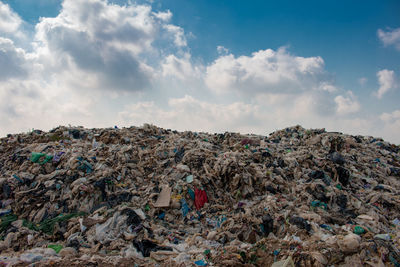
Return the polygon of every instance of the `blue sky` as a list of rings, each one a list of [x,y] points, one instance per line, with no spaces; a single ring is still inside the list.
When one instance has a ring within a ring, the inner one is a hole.
[[[296,124],[306,127],[323,127],[348,133],[380,136],[392,142],[400,143],[400,81],[400,1],[394,1],[189,1],[167,0],[162,1],[48,0],[1,0],[0,24],[7,21],[16,29],[12,31],[0,27],[0,35],[3,39],[4,54],[0,59],[0,69],[5,68],[7,60],[13,60],[7,76],[0,78],[4,97],[11,99],[3,109],[0,118],[1,134],[22,131],[32,128],[49,128],[62,124],[80,124],[90,127],[102,127],[118,124],[124,126],[141,124],[147,122],[179,130],[230,131],[251,132],[266,134],[276,129]],[[29,115],[36,105],[36,112],[47,118],[46,122],[33,120]],[[48,110],[55,102],[59,108],[58,115],[49,115]],[[88,16],[91,12],[101,14],[100,18]],[[105,24],[103,30],[95,26]],[[4,40],[12,40],[11,45]]]

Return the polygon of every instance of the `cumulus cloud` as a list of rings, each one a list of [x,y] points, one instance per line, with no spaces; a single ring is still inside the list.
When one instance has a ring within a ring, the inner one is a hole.
[[[243,93],[247,92],[251,93],[256,92],[273,92],[277,93],[288,92],[299,92],[307,90],[322,90],[335,91],[334,86],[330,84],[329,80],[324,69],[324,60],[320,57],[311,57],[307,58],[290,55],[283,47],[277,51],[271,49],[256,51],[250,56],[242,56],[236,57],[232,54],[220,57],[213,62],[207,69],[205,81],[208,87],[218,93],[225,93],[235,91]]]
[[[15,13],[12,11],[8,5],[3,3],[0,0],[0,33],[15,33],[19,28],[22,22],[21,18]]]
[[[336,109],[337,113],[341,115],[345,115],[347,114],[354,113],[360,110],[360,104],[353,93],[354,92],[348,91],[345,96],[339,95],[335,97]]]
[[[0,0],[0,37],[11,39],[16,43],[22,44],[27,41],[26,33],[24,29],[25,25],[24,21],[20,17],[20,16],[11,9],[9,5],[4,3]]]
[[[377,98],[381,99],[385,93],[386,94],[389,90],[396,88],[398,86],[396,80],[395,74],[394,71],[385,69],[384,70],[378,71],[377,74],[379,86],[380,86],[377,92],[376,93]]]
[[[22,78],[26,76],[28,72],[28,61],[24,50],[19,48],[15,47],[13,41],[9,39],[0,37],[0,81],[7,80],[11,78],[23,77]]]
[[[175,25],[169,24],[163,26],[169,33],[173,34],[174,38],[174,44],[179,47],[183,47],[187,45],[187,41],[185,36],[184,31],[181,27]]]
[[[152,45],[162,27],[149,6],[141,5],[130,5],[126,6],[112,5],[102,0],[93,0],[89,1],[79,0],[65,0],[62,5],[62,10],[56,18],[44,18],[36,26],[36,44],[39,58],[47,63],[51,61],[53,65],[48,69],[58,71],[59,69],[76,68],[92,76],[94,81],[93,87],[115,90],[132,91],[144,90],[150,86],[154,69],[148,61],[147,55],[151,54],[154,49]],[[161,15],[165,20],[167,15]],[[156,13],[159,18],[161,13]]]
[[[378,29],[377,33],[379,38],[384,45],[387,46],[393,45],[397,50],[400,50],[400,28],[395,28],[397,29],[392,29],[387,31],[381,30],[383,29]]]
[[[120,100],[127,96],[134,99],[140,95],[134,93],[151,89],[153,80],[157,73],[162,71],[160,67],[163,59],[163,47],[157,46],[160,41],[169,42],[168,51],[172,57],[175,48],[180,50],[184,37],[179,27],[167,23],[172,15],[170,11],[154,13],[149,5],[130,4],[123,6],[112,4],[104,0],[64,0],[59,15],[53,18],[42,18],[35,28],[34,39],[28,41],[25,45],[33,44],[29,53],[15,43],[16,34],[10,35],[3,31],[18,30],[23,22],[8,6],[0,2],[0,79],[2,116],[0,120],[0,134],[4,134],[8,131],[18,131],[26,127],[50,127],[75,122],[89,126],[100,126],[111,120],[112,114],[116,114],[117,105],[111,106],[108,102],[121,96]],[[10,123],[9,119],[14,117],[19,119]],[[175,43],[176,38],[181,38],[179,45]],[[170,30],[165,29],[163,25],[169,25]],[[110,114],[107,119],[103,114]]]
[[[185,53],[183,56],[179,57],[172,54],[167,56],[163,62],[161,63],[162,71],[163,76],[170,76],[175,77],[181,80],[191,80],[196,79],[201,77],[202,73],[202,66],[198,65],[192,64],[191,60],[191,56],[189,53]]]

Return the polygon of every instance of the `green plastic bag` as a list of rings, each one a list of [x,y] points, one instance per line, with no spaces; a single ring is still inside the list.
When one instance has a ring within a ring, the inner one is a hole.
[[[53,159],[53,157],[52,155],[48,155],[43,153],[32,152],[31,155],[31,162],[36,163],[40,163],[38,164],[42,165],[48,162]],[[39,159],[44,158],[41,160]]]
[[[48,248],[52,248],[57,254],[62,250],[63,246],[58,244],[52,244],[48,245]]]

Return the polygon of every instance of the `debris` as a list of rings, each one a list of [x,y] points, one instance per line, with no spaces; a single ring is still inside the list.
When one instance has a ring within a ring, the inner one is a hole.
[[[163,207],[168,207],[170,203],[171,193],[171,188],[167,186],[164,186],[158,198],[156,203],[153,205],[158,208]]]
[[[48,248],[50,248],[54,250],[57,254],[63,249],[63,246],[61,245],[55,244],[52,244],[48,245]]]
[[[22,266],[34,264],[38,266],[153,266],[344,266],[368,264],[372,266],[398,266],[400,241],[400,208],[400,148],[376,138],[327,132],[323,129],[305,129],[299,126],[286,128],[264,136],[229,133],[211,134],[186,131],[181,132],[145,125],[141,127],[97,129],[86,129],[82,127],[57,127],[49,132],[35,131],[25,134],[10,135],[0,140],[0,266]]]

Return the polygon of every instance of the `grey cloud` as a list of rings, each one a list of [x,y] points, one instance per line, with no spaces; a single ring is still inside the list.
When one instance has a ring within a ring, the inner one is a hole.
[[[58,17],[43,19],[36,27],[37,33],[36,38],[39,44],[48,48],[49,54],[41,58],[57,59],[61,63],[52,69],[56,71],[65,70],[75,66],[65,66],[64,62],[72,62],[78,69],[91,75],[95,75],[102,89],[109,89],[125,91],[139,91],[150,87],[154,71],[148,64],[146,59],[150,54],[151,44],[155,39],[159,38],[154,31],[159,28],[159,21],[154,19],[149,6],[132,5],[125,7],[114,5],[110,5],[105,1],[98,0],[90,1],[67,1],[63,2],[63,8]],[[71,61],[61,59],[71,59]]]
[[[144,42],[151,39],[151,34],[144,32],[141,28],[137,28],[126,22],[122,25],[115,25],[115,23],[108,21],[104,21],[103,23],[96,33],[96,37],[104,41],[116,41],[124,43],[131,43]],[[105,31],[100,29],[106,29],[109,28],[114,28],[110,31]]]
[[[102,44],[99,42],[92,42],[89,37],[87,33],[78,31],[64,27],[60,26],[52,29],[47,35],[49,48],[54,54],[60,53],[64,53],[70,56],[78,66],[83,69],[90,70],[94,70],[99,69],[101,65],[104,65],[101,54],[98,52],[102,50]]]
[[[27,62],[23,50],[16,48],[11,40],[0,37],[0,81],[4,81],[13,78],[22,78],[27,76]]]
[[[48,40],[49,46],[54,52],[68,55],[72,58],[74,63],[82,70],[98,73],[98,76],[105,88],[119,89],[124,90],[139,90],[143,89],[149,85],[149,81],[150,75],[138,60],[128,51],[119,50],[112,47],[107,47],[103,42],[91,40],[88,34],[63,27],[57,27],[48,33]]]

